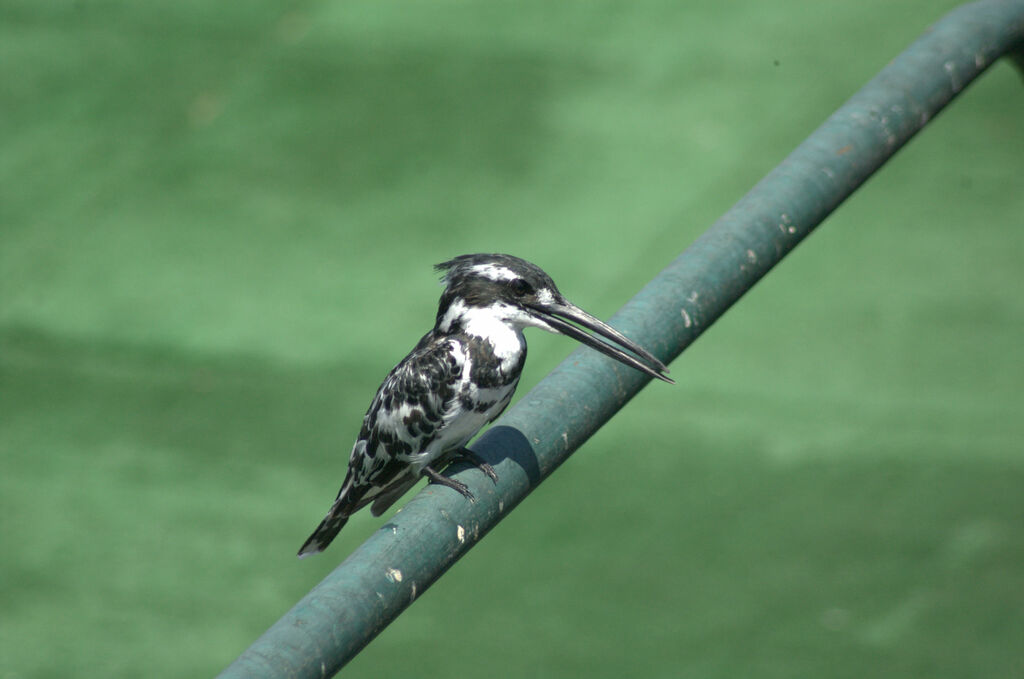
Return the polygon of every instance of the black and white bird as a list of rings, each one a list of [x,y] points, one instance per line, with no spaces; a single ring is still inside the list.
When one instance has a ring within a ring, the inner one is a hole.
[[[387,376],[368,409],[350,456],[347,475],[328,514],[299,550],[300,558],[326,549],[353,513],[370,503],[372,516],[380,516],[423,476],[474,499],[465,484],[440,474],[442,467],[460,458],[471,462],[497,482],[493,469],[464,446],[483,426],[497,418],[510,402],[520,378],[528,349],[522,329],[531,326],[570,337],[650,376],[670,383],[664,363],[611,327],[566,300],[546,272],[528,261],[505,254],[474,254],[460,256],[437,265],[445,286],[441,297],[434,327]],[[604,342],[571,322],[613,342]]]

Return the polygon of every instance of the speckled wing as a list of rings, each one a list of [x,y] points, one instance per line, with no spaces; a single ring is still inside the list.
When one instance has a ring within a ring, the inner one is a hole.
[[[442,433],[446,417],[452,410],[459,392],[465,358],[458,343],[450,339],[434,340],[428,335],[386,378],[366,414],[349,462],[349,473],[352,478],[353,511],[361,508],[402,476],[410,474],[417,479],[421,468],[432,461],[427,450]]]
[[[379,515],[418,480],[422,467],[430,462],[425,451],[440,434],[446,415],[454,407],[465,359],[460,347],[450,339],[436,339],[428,333],[407,357],[391,371],[379,389],[366,414],[357,440],[353,447],[345,480],[329,512],[300,549],[299,555],[304,556],[321,551],[331,542],[353,513],[378,498],[372,513]]]

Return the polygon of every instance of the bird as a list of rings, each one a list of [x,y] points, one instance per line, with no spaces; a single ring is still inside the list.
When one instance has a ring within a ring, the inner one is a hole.
[[[475,498],[466,485],[439,472],[453,461],[468,461],[497,483],[493,468],[465,446],[484,426],[498,417],[511,401],[523,369],[528,347],[522,331],[529,326],[569,337],[651,377],[674,384],[660,360],[610,326],[568,301],[543,269],[523,259],[507,254],[466,254],[435,265],[444,285],[433,328],[421,338],[412,351],[389,372],[373,399],[351,451],[345,479],[329,511],[297,553],[302,558],[322,551],[332,542],[352,514],[369,504],[372,516],[379,516],[423,477],[457,491],[471,501]]]

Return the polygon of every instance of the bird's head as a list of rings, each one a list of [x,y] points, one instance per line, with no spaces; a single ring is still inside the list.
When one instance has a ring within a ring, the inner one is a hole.
[[[475,321],[500,322],[517,330],[530,326],[570,337],[608,356],[655,378],[672,383],[663,373],[668,371],[662,362],[613,328],[566,300],[550,277],[536,265],[514,256],[502,254],[472,254],[456,257],[435,267],[443,276],[444,289],[437,314],[436,329],[443,333],[453,332]],[[607,342],[587,333],[577,325],[605,338]]]

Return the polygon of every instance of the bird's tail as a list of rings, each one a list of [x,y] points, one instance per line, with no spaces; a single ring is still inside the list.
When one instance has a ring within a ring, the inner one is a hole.
[[[298,557],[303,558],[322,551],[331,543],[348,520],[348,516],[332,511],[324,519],[304,543],[298,552]]]
[[[348,492],[351,485],[351,478],[347,478],[340,491],[337,498],[328,513],[318,526],[303,544],[297,554],[300,559],[322,551],[331,543],[346,523],[351,513],[354,509],[348,501]]]

